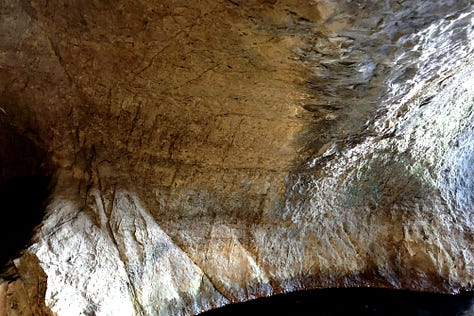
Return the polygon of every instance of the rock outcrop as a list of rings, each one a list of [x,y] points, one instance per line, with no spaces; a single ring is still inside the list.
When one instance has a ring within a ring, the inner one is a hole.
[[[88,1],[2,0],[0,15],[0,113],[2,181],[19,175],[47,174],[53,177],[45,215],[32,240],[18,258],[10,262],[0,285],[0,312],[6,315],[189,315],[230,303],[297,290],[330,287],[368,286],[453,293],[474,287],[473,205],[474,199],[474,5],[471,0],[341,1],[256,0],[246,1]],[[9,159],[21,156],[24,148],[18,140],[28,145],[28,159]]]

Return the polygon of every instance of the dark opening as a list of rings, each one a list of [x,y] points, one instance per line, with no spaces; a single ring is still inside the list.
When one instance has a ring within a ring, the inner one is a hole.
[[[26,131],[19,132],[15,127],[0,121],[0,169],[0,274],[9,260],[14,259],[20,251],[27,246],[32,236],[34,228],[40,223],[44,214],[44,203],[48,196],[49,172],[47,165],[47,156],[35,140],[34,133]]]
[[[23,176],[10,179],[0,184],[1,217],[0,238],[0,271],[5,265],[9,259],[13,259],[18,255],[19,251],[25,248],[30,240],[34,229],[41,221],[44,214],[44,202],[48,195],[48,188],[49,178],[46,176]]]
[[[465,293],[454,295],[414,292],[408,291],[368,288],[342,288],[340,289],[327,289],[297,292],[258,299],[243,303],[233,304],[201,314],[205,316],[244,315],[281,315],[304,316],[363,315],[371,315],[436,316],[467,316],[474,315],[474,293]]]

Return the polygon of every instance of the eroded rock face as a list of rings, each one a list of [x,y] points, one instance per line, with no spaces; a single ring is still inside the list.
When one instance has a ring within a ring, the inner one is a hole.
[[[0,314],[3,315],[47,316],[54,315],[48,307],[46,307],[44,299],[47,285],[47,277],[40,265],[37,257],[33,254],[24,252],[19,259],[14,260],[10,265],[7,265],[2,275],[0,286]]]
[[[472,288],[474,262],[472,210],[473,192],[472,151],[473,138],[473,2],[467,1],[203,1],[195,3],[176,1],[62,2],[58,1],[2,1],[0,72],[0,119],[4,127],[36,144],[45,162],[37,169],[55,173],[46,215],[26,253],[19,258],[37,258],[48,280],[44,304],[57,315],[142,315],[193,314],[228,303],[300,289],[342,286],[374,286],[446,292]],[[33,167],[6,159],[8,150],[2,148],[2,162],[8,161],[8,169],[33,171]],[[0,303],[15,289],[6,280],[0,287]],[[37,278],[43,274],[23,275],[20,271],[22,281]],[[3,303],[5,315],[17,312]],[[35,306],[48,313],[40,299]]]

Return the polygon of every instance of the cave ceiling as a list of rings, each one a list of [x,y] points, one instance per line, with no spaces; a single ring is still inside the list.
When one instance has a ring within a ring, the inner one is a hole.
[[[474,3],[468,0],[332,1],[267,0],[187,1],[92,1],[1,0],[0,9],[0,181],[20,176],[43,175],[51,178],[44,218],[17,259],[12,260],[0,286],[0,315],[189,315],[234,302],[304,289],[368,286],[451,293],[474,287],[473,205],[474,201]]]

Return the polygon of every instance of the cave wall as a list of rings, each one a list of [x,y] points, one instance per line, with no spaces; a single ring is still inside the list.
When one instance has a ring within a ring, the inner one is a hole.
[[[45,217],[19,259],[12,261],[0,289],[0,311],[7,315],[21,314],[19,304],[2,303],[13,295],[19,302],[29,297],[14,287],[23,282],[40,298],[30,304],[46,315],[51,311],[59,315],[125,315],[192,314],[234,302],[303,289],[345,286],[370,286],[454,293],[473,286],[472,162],[474,17],[472,1],[203,1],[192,3],[181,1],[117,1],[1,1],[1,10],[0,101],[2,180],[23,174],[53,174]],[[10,158],[24,151],[15,139],[24,139],[35,150],[27,164]],[[37,263],[35,273],[27,274],[19,268],[24,260]],[[47,280],[46,288],[29,279]]]

